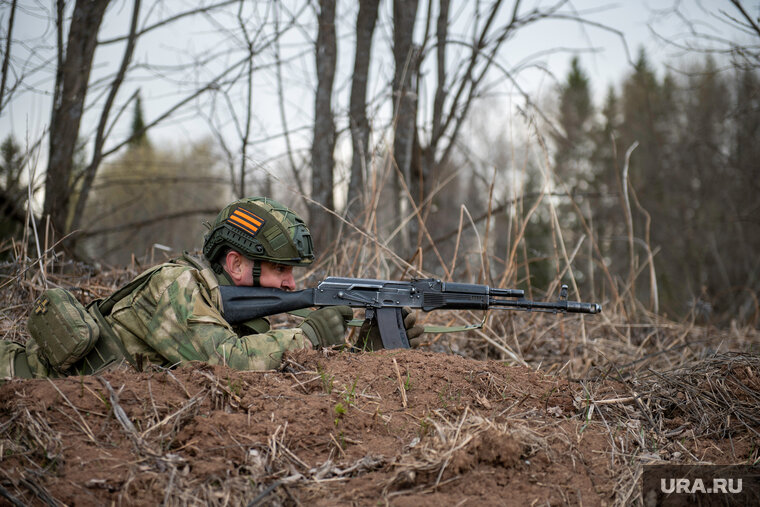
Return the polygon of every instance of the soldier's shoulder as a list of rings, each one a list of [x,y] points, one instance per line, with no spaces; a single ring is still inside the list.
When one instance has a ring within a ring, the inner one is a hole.
[[[170,276],[177,275],[189,271],[202,271],[206,269],[210,269],[210,265],[204,258],[194,256],[186,253],[180,257],[174,258],[152,268],[157,275]]]
[[[197,255],[185,252],[181,256],[172,260],[171,262],[177,265],[192,267],[194,269],[201,271],[205,269],[210,269],[210,263],[202,256]]]
[[[190,264],[180,260],[171,260],[155,267],[153,273],[150,277],[152,285],[166,285],[176,281],[186,280],[189,281],[197,277],[198,268]]]

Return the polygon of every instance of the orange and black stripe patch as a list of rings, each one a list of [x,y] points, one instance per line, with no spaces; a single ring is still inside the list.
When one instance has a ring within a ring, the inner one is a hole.
[[[255,236],[264,224],[264,220],[253,213],[242,208],[236,208],[233,212],[227,219],[227,222],[236,227],[245,231],[253,236]]]

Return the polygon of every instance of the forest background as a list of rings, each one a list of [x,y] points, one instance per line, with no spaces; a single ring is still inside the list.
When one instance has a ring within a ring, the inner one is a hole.
[[[334,274],[396,278],[425,272],[452,279],[526,288],[540,298],[559,280],[570,284],[576,299],[597,301],[630,317],[649,312],[712,323],[758,326],[760,315],[760,181],[760,6],[755,2],[676,2],[650,10],[653,19],[674,18],[682,29],[676,38],[650,27],[652,36],[677,56],[654,63],[644,49],[629,51],[624,33],[605,19],[605,5],[598,2],[400,0],[253,2],[237,0],[198,2],[88,1],[12,2],[0,5],[1,54],[0,111],[2,150],[0,193],[0,249],[7,262],[38,262],[56,255],[105,265],[146,264],[201,245],[202,224],[233,198],[263,194],[282,200],[307,216],[319,253],[355,252],[346,245],[373,245],[359,250],[352,273],[332,273],[330,262],[322,262],[309,276]],[[612,84],[602,81],[582,63],[605,48],[569,46],[558,27],[611,35],[628,64]],[[523,56],[512,50],[526,32],[558,30]],[[548,56],[570,62],[561,76],[545,63]]]

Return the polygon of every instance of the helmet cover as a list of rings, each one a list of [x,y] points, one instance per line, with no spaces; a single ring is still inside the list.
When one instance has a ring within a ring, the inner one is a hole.
[[[217,262],[219,255],[231,248],[254,260],[263,260],[279,264],[295,266],[304,266],[312,263],[314,259],[313,245],[310,232],[305,223],[295,211],[274,200],[263,197],[242,198],[229,204],[217,216],[204,240],[203,253],[207,260],[213,264]]]

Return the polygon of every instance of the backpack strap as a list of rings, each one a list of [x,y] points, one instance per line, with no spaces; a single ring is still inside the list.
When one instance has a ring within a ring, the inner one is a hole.
[[[139,287],[147,283],[156,271],[158,271],[164,264],[160,264],[144,272],[120,288],[108,297],[97,301],[99,310],[102,315],[108,315],[115,305],[117,303],[130,294]]]
[[[195,257],[191,255],[187,251],[183,251],[183,254],[177,260],[186,262],[199,271],[204,271],[202,270],[207,269],[210,267],[205,265]]]
[[[100,330],[100,337],[91,351],[80,361],[72,367],[72,371],[78,374],[89,375],[97,373],[118,362],[125,361],[138,371],[140,370],[133,357],[128,352],[123,343],[115,334],[113,330],[104,317],[100,309],[100,305],[105,301],[102,300],[94,300],[87,308],[89,313],[96,321]]]

